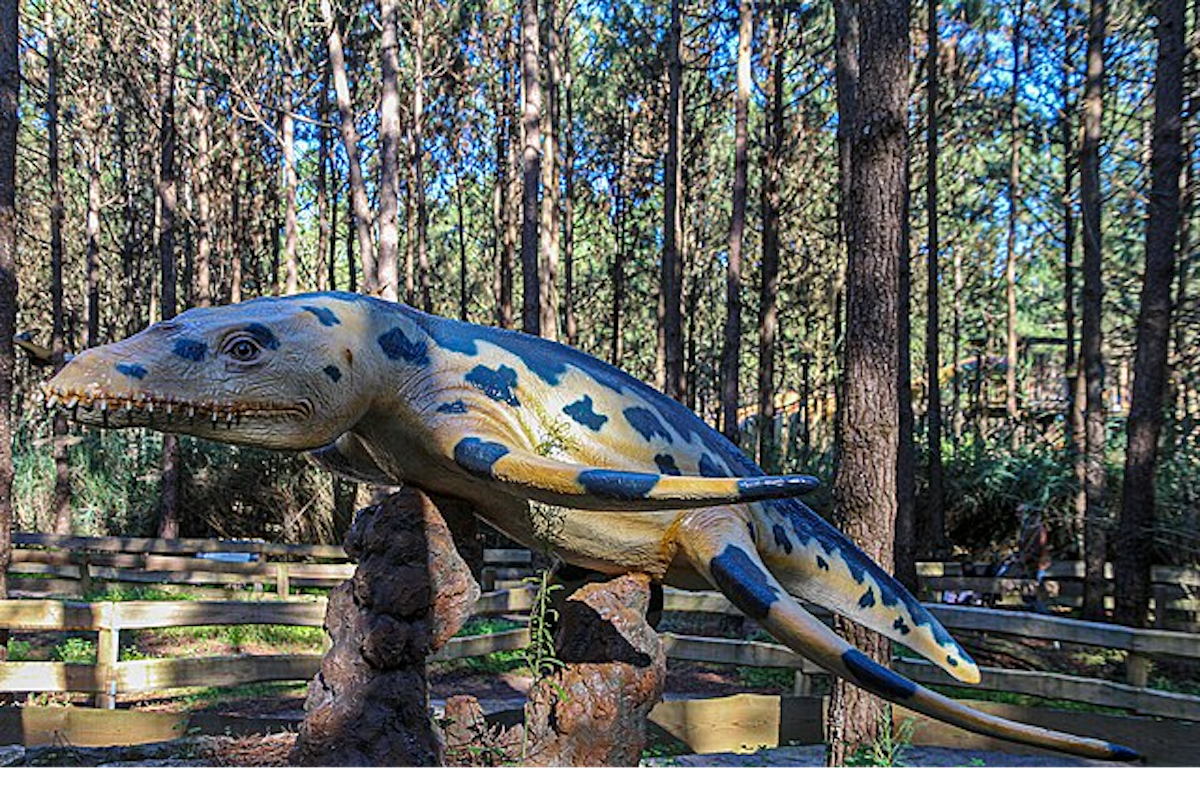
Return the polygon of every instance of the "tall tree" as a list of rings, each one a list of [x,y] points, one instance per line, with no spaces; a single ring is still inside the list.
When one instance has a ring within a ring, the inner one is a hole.
[[[542,99],[542,91],[539,67],[540,55],[540,42],[537,0],[521,0],[521,68],[523,92],[523,157],[522,161],[523,183],[521,245],[521,256],[523,283],[522,325],[524,332],[541,335],[541,278],[539,268],[539,199],[541,162],[540,123]]]
[[[775,429],[775,399],[776,387],[775,368],[778,331],[778,295],[779,289],[782,159],[784,148],[784,72],[785,48],[783,42],[784,5],[777,2],[772,4],[768,16],[763,55],[769,71],[765,87],[764,144],[761,158],[762,254],[759,298],[758,341],[758,459],[763,468],[769,472],[777,471],[779,464],[779,452]]]
[[[560,152],[561,110],[560,95],[562,80],[562,43],[559,0],[545,0],[546,79],[544,88],[545,110],[542,119],[542,186],[539,289],[540,327],[542,336],[551,339],[558,339],[558,310],[557,285],[561,252],[561,219]]]
[[[379,243],[378,258],[379,292],[381,297],[394,301],[398,299],[399,263],[399,226],[398,193],[401,134],[399,87],[400,64],[399,51],[399,4],[397,0],[382,0],[380,7],[381,21],[381,83],[379,137],[380,141],[379,218]],[[421,25],[421,16],[418,12],[414,25]],[[414,92],[416,87],[420,82],[414,80]],[[412,302],[411,296],[405,299]]]
[[[939,0],[927,0],[927,75],[926,176],[925,187],[927,240],[926,257],[926,320],[925,343],[926,378],[926,430],[929,453],[928,460],[928,502],[924,542],[927,552],[942,553],[945,544],[944,477],[942,451],[942,431],[943,425],[940,380],[940,261],[938,169],[940,119],[939,115],[940,51],[941,42],[938,21]]]
[[[1183,158],[1182,136],[1185,6],[1184,0],[1158,0],[1156,34],[1158,49],[1155,74],[1151,188],[1146,231],[1145,266],[1138,319],[1133,391],[1127,427],[1127,441],[1120,521],[1114,545],[1114,569],[1117,623],[1143,627],[1148,617],[1150,590],[1150,565],[1154,546],[1153,529],[1155,518],[1155,476],[1163,418],[1172,307],[1171,291],[1176,270],[1180,215],[1180,177]]]
[[[853,125],[850,143],[851,176],[845,212],[851,246],[847,268],[847,307],[843,385],[843,407],[838,417],[838,450],[834,483],[834,517],[839,527],[885,570],[891,567],[896,508],[898,333],[898,282],[902,256],[907,148],[907,105],[909,78],[909,4],[903,0],[882,0],[860,5],[860,76],[857,88],[855,120],[870,120],[870,125]],[[881,714],[881,701],[841,681],[836,681],[830,703],[828,764],[839,765],[860,745],[876,740]],[[851,643],[871,659],[887,664],[890,652],[883,637],[840,620],[837,627]]]
[[[19,53],[19,0],[0,0],[0,600],[8,598],[7,572],[12,556],[11,537],[14,520],[12,489],[14,477],[12,437],[14,350],[13,342],[18,298],[16,188],[18,113],[20,88]],[[7,658],[9,632],[0,629],[0,662]]]
[[[683,277],[681,197],[683,192],[681,150],[683,118],[682,0],[671,0],[669,25],[665,43],[668,87],[667,108],[667,138],[663,170],[663,241],[660,272],[660,304],[661,308],[660,341],[662,368],[662,386],[665,394],[682,402],[685,396],[682,306]]]
[[[44,7],[43,23],[46,40],[46,88],[47,172],[49,183],[49,219],[52,313],[52,359],[57,366],[63,365],[65,358],[64,247],[63,242],[64,207],[60,151],[60,125],[58,37],[55,4],[48,0]],[[63,412],[57,412],[53,419],[55,481],[52,508],[54,534],[69,535],[71,528],[71,490],[68,451],[66,442],[67,420]]]
[[[1006,354],[1005,387],[1006,409],[1012,429],[1012,442],[1015,447],[1020,441],[1020,436],[1017,376],[1018,347],[1017,328],[1017,279],[1016,270],[1017,232],[1021,202],[1020,161],[1022,137],[1020,114],[1020,98],[1022,74],[1023,28],[1025,21],[1025,0],[1017,0],[1011,23],[1011,81],[1009,111],[1010,142],[1007,193],[1008,213],[1005,264],[1006,312]]]
[[[169,0],[157,0],[154,39],[157,56],[156,103],[158,114],[158,166],[156,178],[156,191],[158,202],[158,247],[160,274],[160,313],[163,321],[174,317],[177,311],[177,268],[175,258],[175,219],[177,203],[175,94],[177,54],[174,6]],[[170,540],[179,536],[180,469],[181,455],[178,437],[171,433],[162,436],[161,487],[157,537]]]
[[[372,227],[373,216],[362,169],[358,135],[341,31],[334,16],[331,0],[320,0],[320,8],[326,32],[331,69],[338,107],[341,136],[346,155],[349,185],[348,194],[352,211],[353,227],[358,246],[358,257],[362,266],[363,288],[368,294],[378,292],[380,284],[376,263],[376,255]]]
[[[752,82],[751,63],[754,15],[752,0],[739,0],[737,80],[734,108],[735,129],[734,140],[734,173],[726,275],[726,310],[721,367],[721,387],[722,433],[735,444],[739,441],[738,416],[740,398],[739,381],[742,328],[741,315],[742,258],[746,221],[748,186],[749,102]]]
[[[1081,358],[1085,379],[1084,497],[1086,505],[1084,520],[1085,571],[1083,613],[1090,620],[1104,617],[1104,575],[1107,551],[1106,469],[1105,464],[1106,416],[1103,397],[1104,377],[1102,342],[1103,285],[1102,266],[1103,255],[1101,230],[1102,190],[1100,178],[1103,96],[1105,73],[1105,40],[1108,16],[1108,0],[1091,0],[1087,34],[1087,60],[1082,117],[1083,135],[1080,152],[1081,206],[1083,240],[1083,276]]]

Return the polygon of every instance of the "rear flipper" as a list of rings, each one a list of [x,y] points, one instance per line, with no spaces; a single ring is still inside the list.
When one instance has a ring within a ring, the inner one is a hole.
[[[737,509],[704,509],[683,514],[674,527],[681,552],[699,572],[732,601],[744,613],[761,624],[781,642],[832,673],[880,697],[933,718],[970,731],[1020,743],[1052,749],[1089,758],[1126,761],[1138,759],[1140,755],[1125,747],[1095,739],[1080,737],[1004,719],[975,710],[921,686],[870,660],[805,610],[768,572],[749,538],[747,519]]]

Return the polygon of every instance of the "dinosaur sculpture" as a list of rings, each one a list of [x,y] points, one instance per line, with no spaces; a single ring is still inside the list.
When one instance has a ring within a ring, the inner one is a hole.
[[[766,476],[742,452],[680,405],[606,363],[562,345],[527,335],[439,318],[400,305],[350,293],[321,293],[255,300],[227,307],[194,309],[122,341],[82,352],[42,389],[49,407],[67,409],[80,422],[111,427],[143,426],[231,443],[306,452],[320,465],[356,480],[384,484],[406,484],[471,503],[478,516],[529,548],[552,552],[568,563],[610,574],[643,571],[662,583],[687,589],[714,587],[786,645],[842,678],[913,710],[972,731],[1094,758],[1130,760],[1138,754],[1119,745],[1029,726],[982,713],[929,690],[866,658],[803,608],[796,597],[816,603],[889,636],[967,683],[980,680],[977,666],[940,624],[897,582],[795,497],[817,485],[809,476]]]

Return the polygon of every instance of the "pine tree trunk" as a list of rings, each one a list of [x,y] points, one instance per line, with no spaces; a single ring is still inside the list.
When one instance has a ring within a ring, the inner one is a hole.
[[[1104,44],[1108,11],[1107,0],[1092,0],[1087,37],[1087,66],[1083,107],[1083,136],[1080,159],[1082,224],[1083,228],[1083,286],[1081,358],[1085,379],[1086,402],[1085,407],[1084,496],[1086,505],[1084,520],[1085,570],[1083,616],[1094,620],[1104,617],[1104,572],[1107,553],[1107,521],[1105,454],[1106,422],[1103,394],[1102,328],[1103,294],[1101,224],[1102,193],[1100,179],[1100,158],[1104,73]]]
[[[284,246],[283,253],[284,295],[294,295],[299,289],[297,192],[298,180],[295,133],[296,116],[294,108],[295,92],[292,64],[290,34],[285,32],[285,66],[282,84],[282,132],[284,203]]]
[[[0,5],[0,601],[9,597],[7,573],[12,557],[11,536],[14,520],[14,513],[11,490],[14,478],[12,446],[13,378],[15,363],[13,338],[15,331],[18,296],[17,265],[17,221],[15,197],[19,95],[20,91],[18,10],[19,0],[1,0]],[[8,631],[0,629],[0,661],[7,659]]]
[[[523,148],[522,168],[523,184],[521,238],[521,255],[523,286],[522,326],[525,333],[541,335],[541,309],[542,291],[540,286],[539,255],[539,190],[542,155],[540,137],[540,125],[542,94],[539,66],[540,52],[538,9],[537,0],[521,0],[521,34],[523,102],[522,106]]]
[[[1007,189],[1008,213],[1005,267],[1006,307],[1006,409],[1009,423],[1012,427],[1011,443],[1016,448],[1021,442],[1020,434],[1017,371],[1018,354],[1016,272],[1017,228],[1021,205],[1020,156],[1022,137],[1019,110],[1021,79],[1022,36],[1025,4],[1024,0],[1018,0],[1012,27],[1012,47],[1011,96],[1009,112],[1010,139],[1009,167]]]
[[[898,444],[896,472],[897,494],[896,520],[893,550],[894,576],[905,586],[915,592],[917,588],[916,557],[916,487],[915,418],[913,407],[911,349],[912,329],[911,320],[912,270],[910,247],[910,228],[909,221],[910,187],[909,168],[906,161],[903,180],[904,196],[901,223],[902,234],[901,238],[897,306],[897,327],[898,349],[897,360]]]
[[[737,82],[734,107],[735,128],[734,143],[734,170],[731,217],[726,272],[726,310],[721,367],[721,387],[722,433],[735,445],[739,440],[738,415],[740,401],[739,378],[742,329],[741,289],[742,285],[742,260],[747,206],[748,184],[749,99],[752,86],[751,64],[753,32],[753,4],[751,0],[739,0]]]
[[[207,87],[202,80],[196,82],[191,110],[191,119],[196,139],[194,171],[193,179],[197,218],[195,271],[195,306],[210,306],[213,300],[212,283],[212,266],[211,155],[210,131],[211,117],[209,110]],[[203,71],[205,25],[200,12],[201,5],[197,4],[193,24],[193,38],[198,52],[196,70],[198,74]]]
[[[1157,11],[1158,52],[1155,73],[1155,97],[1149,213],[1146,231],[1145,267],[1138,321],[1133,390],[1127,432],[1127,444],[1120,520],[1114,545],[1114,569],[1117,623],[1142,627],[1148,619],[1150,592],[1150,565],[1154,546],[1153,529],[1155,521],[1155,474],[1163,416],[1172,307],[1171,292],[1177,265],[1176,250],[1180,218],[1179,182],[1183,157],[1182,134],[1185,0],[1158,0]]]
[[[542,119],[542,153],[541,252],[539,286],[540,329],[543,337],[555,340],[559,339],[557,284],[560,260],[561,216],[561,194],[559,168],[559,135],[561,128],[561,118],[559,94],[561,82],[561,35],[558,0],[546,0],[545,12],[546,50],[546,79],[544,95],[546,111]]]
[[[664,185],[663,240],[660,275],[662,387],[665,394],[682,402],[685,396],[684,375],[682,309],[681,201],[682,197],[681,165],[682,127],[682,0],[670,0],[670,19],[666,45],[668,87],[667,110],[667,138],[663,174]]]
[[[779,450],[775,435],[775,356],[778,327],[778,293],[780,258],[780,213],[781,163],[783,148],[783,72],[784,50],[781,40],[784,17],[783,7],[777,3],[771,7],[762,60],[770,65],[765,88],[767,110],[766,114],[761,186],[762,200],[762,261],[759,293],[758,454],[759,463],[768,473],[777,472],[779,464]]]
[[[378,253],[379,297],[394,301],[399,298],[399,214],[397,188],[399,179],[401,136],[399,85],[400,62],[399,55],[399,5],[397,0],[381,0],[380,11],[382,32],[380,46],[381,70],[380,117],[379,132],[380,148],[379,219],[379,249]],[[414,28],[421,25],[421,16],[418,2],[413,24]],[[421,91],[419,82],[414,75],[413,88],[414,95]]]
[[[347,157],[349,177],[349,196],[363,277],[362,288],[368,295],[379,292],[379,275],[376,267],[375,252],[372,230],[372,211],[369,201],[359,153],[359,138],[356,128],[341,34],[334,18],[331,0],[320,0],[320,8],[326,32],[331,69],[339,112],[341,136]]]
[[[161,282],[160,291],[160,317],[164,320],[174,317],[177,311],[177,275],[174,248],[175,219],[177,200],[175,157],[176,131],[174,116],[174,86],[176,66],[175,35],[172,4],[164,0],[159,0],[157,7],[158,20],[155,35],[158,62],[157,99],[159,118],[157,194],[159,211],[158,244]],[[180,450],[177,435],[164,433],[162,440],[160,504],[157,536],[166,540],[179,537]]]
[[[329,132],[329,105],[328,100],[331,78],[327,60],[323,69],[317,104],[319,123],[317,127],[318,147],[316,179],[316,190],[318,237],[316,260],[316,290],[321,291],[332,289],[335,285],[333,252],[331,248],[332,233],[331,212],[336,209],[336,187],[332,208],[329,196],[330,139]],[[333,178],[336,184],[336,170]]]
[[[58,94],[57,26],[54,3],[49,1],[44,6],[44,30],[46,37],[47,78],[46,85],[46,119],[48,143],[49,217],[52,317],[52,358],[56,366],[63,365],[65,356],[64,262],[63,243],[63,189],[60,165],[60,126]],[[55,484],[51,510],[53,534],[64,535],[71,533],[71,486],[66,436],[68,432],[66,415],[58,411],[53,418],[53,458],[55,466]]]
[[[909,54],[908,3],[893,1],[864,4],[859,8],[861,74],[856,98],[857,110],[851,141],[851,175],[846,207],[850,249],[847,273],[847,310],[845,343],[844,406],[839,415],[839,448],[834,483],[834,518],[840,529],[886,570],[890,568],[896,512],[898,287],[903,242]],[[839,765],[860,746],[877,738],[884,702],[838,680],[830,700],[828,764]],[[881,636],[842,621],[838,626],[851,643],[874,661],[889,664],[889,648]]]
[[[572,346],[578,346],[578,323],[575,307],[575,290],[574,261],[575,245],[574,216],[576,147],[573,125],[574,120],[573,97],[573,67],[570,24],[564,21],[562,58],[565,74],[562,88],[564,95],[564,117],[562,121],[563,157],[563,206],[562,261],[564,280],[563,311],[563,330],[566,343]]]
[[[942,555],[947,552],[945,536],[945,496],[942,452],[943,424],[940,378],[940,260],[938,172],[939,140],[940,37],[938,23],[939,0],[927,0],[927,127],[926,210],[928,242],[926,256],[926,334],[925,349],[927,394],[926,429],[929,452],[927,518],[923,547],[918,556]]]

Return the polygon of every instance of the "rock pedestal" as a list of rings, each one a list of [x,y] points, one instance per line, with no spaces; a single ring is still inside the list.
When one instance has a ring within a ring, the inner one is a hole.
[[[565,665],[536,683],[526,704],[524,728],[501,729],[487,726],[476,699],[461,696],[448,700],[445,722],[446,763],[469,765],[518,764],[537,766],[637,766],[646,741],[646,718],[661,697],[666,675],[666,658],[656,632],[645,620],[652,596],[650,579],[642,574],[629,574],[603,582],[586,584],[569,596],[563,604],[555,654]]]
[[[441,744],[429,712],[425,659],[454,635],[470,615],[479,596],[479,588],[455,548],[451,531],[435,505],[421,492],[408,488],[359,513],[347,537],[344,548],[357,565],[354,576],[331,592],[325,625],[333,643],[307,693],[304,721],[290,759],[293,764],[311,766],[424,766],[441,764]]]

